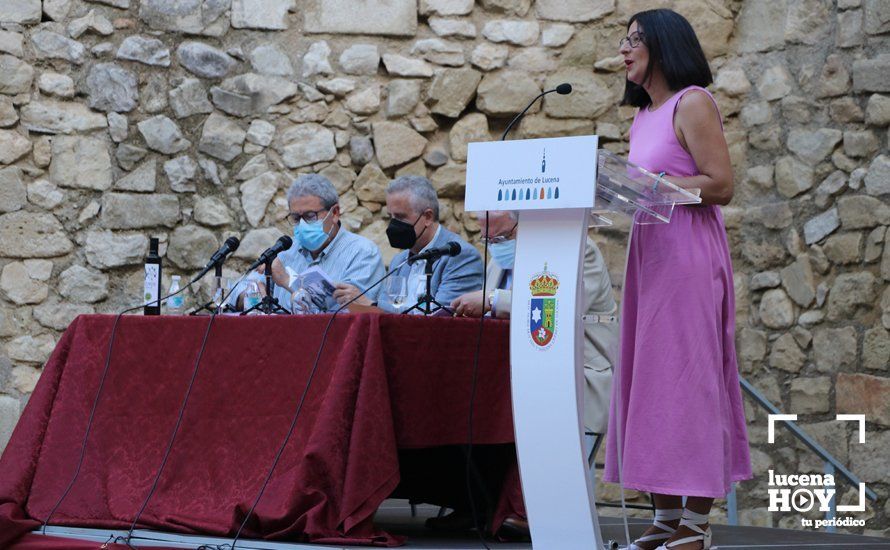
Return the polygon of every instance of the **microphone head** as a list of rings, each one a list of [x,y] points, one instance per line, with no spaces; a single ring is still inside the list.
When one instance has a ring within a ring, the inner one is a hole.
[[[556,88],[557,93],[561,95],[567,95],[571,93],[573,88],[571,84],[567,83],[559,84]]]
[[[292,247],[293,241],[291,237],[284,235],[277,240],[281,247],[281,251],[287,250]]]
[[[455,241],[450,242],[445,245],[448,249],[448,256],[455,256],[459,254],[461,250],[461,247],[459,243]]]
[[[236,236],[232,236],[225,240],[225,245],[228,249],[230,253],[236,251],[240,245],[240,241]]]

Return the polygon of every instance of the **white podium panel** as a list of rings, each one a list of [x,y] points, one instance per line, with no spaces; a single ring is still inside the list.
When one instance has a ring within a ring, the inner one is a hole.
[[[468,149],[465,207],[467,211],[502,210],[533,210],[575,208],[591,208],[594,204],[594,191],[597,169],[597,136],[577,136],[571,137],[518,140],[506,142],[475,142],[469,144]]]
[[[603,548],[583,441],[583,297],[583,261],[589,211],[586,207],[555,210],[521,210],[513,280],[510,342],[513,413],[521,480],[534,548],[563,550]]]

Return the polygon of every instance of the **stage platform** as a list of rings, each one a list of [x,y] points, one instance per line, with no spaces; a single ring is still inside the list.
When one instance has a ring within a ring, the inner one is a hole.
[[[715,550],[807,550],[855,550],[890,550],[890,539],[770,528],[713,525]],[[436,515],[438,508],[425,505],[417,506],[417,516],[412,518],[410,507],[405,500],[388,500],[379,509],[375,520],[378,525],[392,533],[408,537],[405,550],[477,550],[484,547],[475,533],[448,536],[431,532],[424,527],[425,518]],[[138,530],[131,544],[136,547],[156,547],[195,548],[201,545],[222,545],[231,541],[223,538],[177,535]],[[242,550],[306,550],[313,549],[348,550],[367,549],[367,546],[312,545],[306,544],[243,540],[236,547]],[[112,536],[125,534],[108,530],[63,528],[53,527],[49,532],[57,536],[69,536],[104,542]],[[604,538],[614,540],[624,547],[624,532],[621,519],[613,516],[599,516]],[[505,543],[485,541],[492,550],[529,550],[533,547],[528,543]],[[631,537],[636,537],[646,529],[649,521],[636,518],[629,519]]]

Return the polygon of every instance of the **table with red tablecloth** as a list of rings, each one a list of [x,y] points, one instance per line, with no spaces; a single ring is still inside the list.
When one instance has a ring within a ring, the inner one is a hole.
[[[371,520],[378,506],[400,484],[399,450],[466,444],[474,355],[477,348],[479,320],[361,313],[335,317],[295,430],[259,503],[242,533],[243,537],[346,544],[398,545],[402,540],[375,527]],[[288,428],[314,362],[329,315],[217,317],[213,321],[177,436],[156,490],[138,522],[141,528],[219,536],[234,534],[257,495]],[[119,323],[110,362],[76,483],[51,518],[52,525],[128,529],[149,491],[176,422],[211,317],[161,316],[124,316]],[[62,335],[0,460],[0,546],[37,547],[33,536],[22,536],[41,525],[72,479],[105,364],[114,316],[79,316]],[[482,336],[473,421],[473,444],[505,445],[513,441],[509,372],[508,323],[486,319]],[[498,517],[522,507],[514,463],[507,488],[501,496]]]

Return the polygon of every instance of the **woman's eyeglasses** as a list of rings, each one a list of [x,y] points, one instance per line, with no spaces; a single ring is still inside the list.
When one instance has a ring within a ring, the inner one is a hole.
[[[629,44],[631,48],[635,48],[644,42],[644,33],[640,32],[634,32],[628,36],[623,38],[619,42],[619,49],[623,48],[626,42]]]

